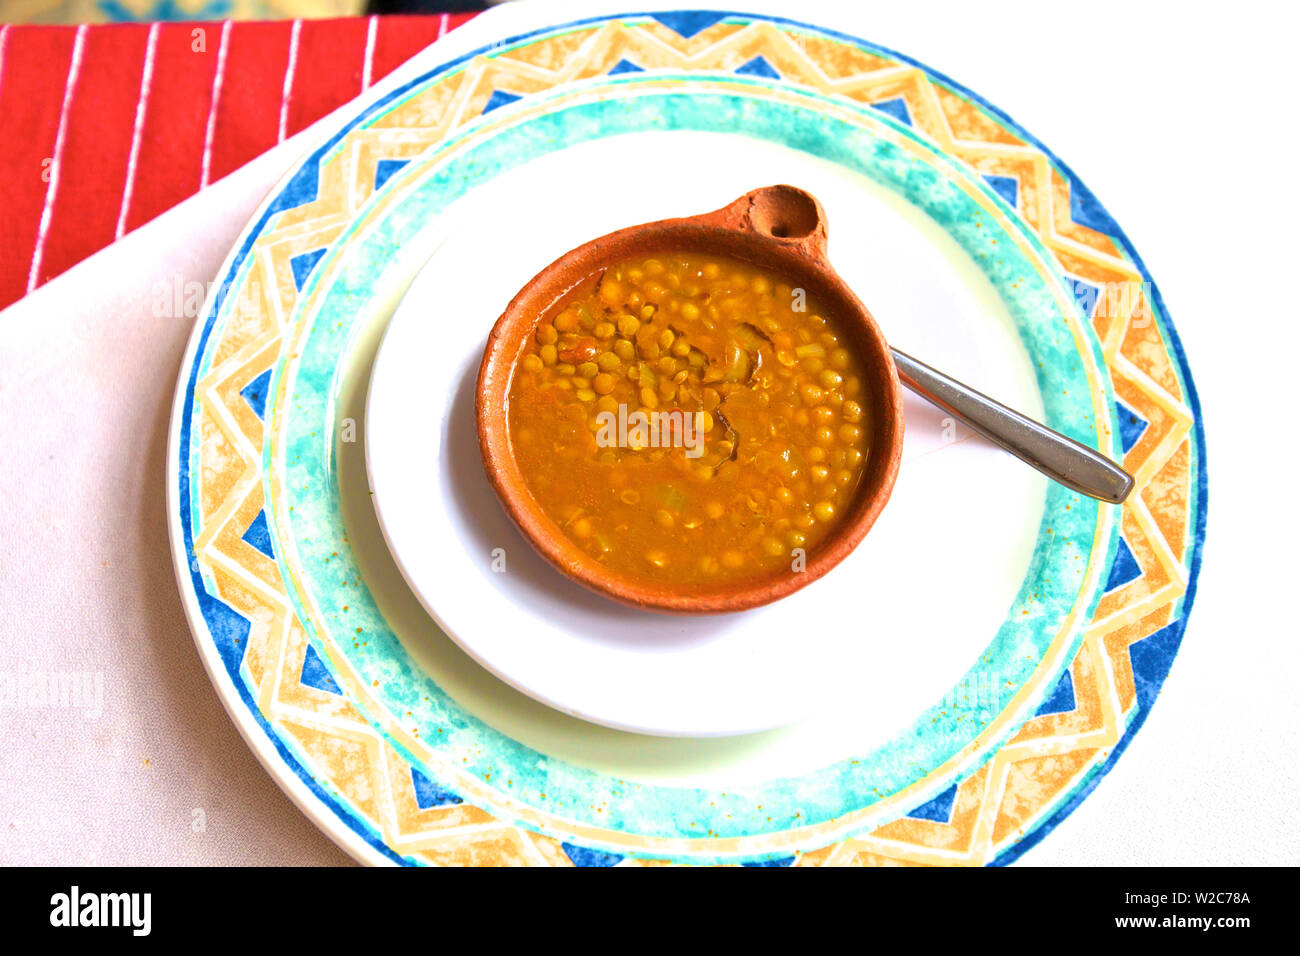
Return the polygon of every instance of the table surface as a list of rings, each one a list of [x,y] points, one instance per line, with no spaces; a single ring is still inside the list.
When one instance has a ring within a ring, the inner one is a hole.
[[[0,211],[0,307],[5,307],[90,255],[221,178],[366,90],[424,47],[472,18],[473,13],[261,22],[192,22],[67,26],[0,26],[0,180],[8,185]]]
[[[1171,21],[1157,8],[1100,0],[1083,17],[1048,12],[1037,3],[913,4],[838,14],[848,29],[931,64],[1001,106],[1069,161],[1127,231],[1155,276],[1185,344],[1204,408],[1211,477],[1209,535],[1195,611],[1159,703],[1123,758],[1078,811],[1022,859],[1027,864],[1299,863],[1300,838],[1293,822],[1298,760],[1297,706],[1288,684],[1298,669],[1295,632],[1279,599],[1293,589],[1294,560],[1281,544],[1295,529],[1294,509],[1279,506],[1295,456],[1283,376],[1268,371],[1273,356],[1296,354],[1296,309],[1276,286],[1293,269],[1295,196],[1283,177],[1296,135],[1281,102],[1286,30],[1194,17]],[[154,317],[150,290],[160,277],[211,277],[257,203],[315,132],[308,128],[199,191],[83,261],[54,257],[66,270],[0,315],[0,678],[43,672],[78,673],[103,683],[99,710],[0,706],[0,863],[347,863],[347,858],[293,807],[245,747],[206,680],[191,641],[168,558],[163,474],[168,412],[189,321]],[[8,143],[16,109],[0,84],[0,142]],[[66,170],[84,160],[68,138]]]

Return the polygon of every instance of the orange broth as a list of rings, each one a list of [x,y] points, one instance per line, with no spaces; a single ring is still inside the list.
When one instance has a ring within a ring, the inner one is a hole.
[[[543,319],[517,359],[507,408],[512,450],[531,494],[567,537],[610,569],[644,580],[676,584],[712,584],[765,577],[800,564],[845,516],[869,456],[869,408],[865,407],[862,363],[834,318],[780,277],[746,262],[721,256],[682,252],[616,262],[570,297],[549,321]]]

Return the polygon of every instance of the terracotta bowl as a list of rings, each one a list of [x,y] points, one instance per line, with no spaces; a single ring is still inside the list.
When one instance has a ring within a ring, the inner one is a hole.
[[[638,608],[688,614],[734,612],[780,599],[820,578],[846,557],[868,532],[890,495],[897,473],[903,440],[903,405],[899,382],[889,348],[872,315],[834,271],[826,258],[827,231],[824,212],[814,196],[792,186],[778,185],[752,191],[723,208],[702,215],[633,226],[596,239],[566,253],[534,277],[510,302],[488,339],[477,382],[476,405],[478,435],[484,470],[507,512],[536,550],[562,573],[594,591]],[[805,570],[779,572],[756,580],[686,587],[667,585],[614,572],[572,543],[534,500],[512,451],[507,418],[511,377],[527,341],[540,321],[555,317],[575,294],[590,287],[608,264],[628,258],[682,250],[740,258],[778,274],[793,287],[803,288],[841,323],[865,369],[864,394],[874,414],[866,470],[845,518],[807,556]]]

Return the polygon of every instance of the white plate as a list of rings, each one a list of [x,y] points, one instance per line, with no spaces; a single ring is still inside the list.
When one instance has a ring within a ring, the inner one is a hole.
[[[832,702],[869,737],[883,737],[952,689],[1015,600],[1029,563],[1042,513],[1044,479],[909,396],[903,464],[892,499],[864,544],[824,579],[773,605],[734,615],[675,618],[626,608],[571,583],[536,555],[505,516],[483,473],[475,436],[473,389],[486,336],[510,297],[542,267],[575,245],[624,225],[715,208],[754,187],[787,181],[812,191],[828,210],[831,260],[876,316],[892,342],[1034,416],[1043,412],[1029,358],[997,293],[953,239],[917,210],[863,176],[803,153],[748,138],[697,132],[646,132],[598,140],[558,152],[497,177],[459,201],[421,236],[419,246],[434,250],[396,310],[374,364],[364,428],[370,482],[384,535],[407,583],[445,632],[484,667],[519,690],[566,713],[615,728],[668,736],[721,736],[786,726]],[[493,550],[503,549],[505,573],[493,571]],[[852,700],[837,699],[835,679],[842,674],[844,691]]]

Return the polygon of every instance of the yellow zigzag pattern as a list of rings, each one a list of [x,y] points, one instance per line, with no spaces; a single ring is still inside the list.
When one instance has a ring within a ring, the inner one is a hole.
[[[1071,221],[1069,187],[1045,154],[1007,130],[976,105],[932,81],[922,70],[814,35],[804,35],[767,23],[717,24],[686,40],[661,24],[612,21],[500,54],[476,57],[370,127],[348,134],[337,156],[322,164],[318,200],[282,214],[273,231],[260,238],[244,288],[212,349],[211,369],[197,382],[200,506],[195,555],[218,596],[252,621],[244,666],[265,718],[294,741],[317,780],[377,828],[393,850],[432,864],[570,865],[557,841],[497,820],[480,808],[465,804],[419,809],[408,764],[380,738],[347,699],[300,683],[307,637],[289,604],[275,563],[240,538],[264,505],[261,477],[263,426],[238,391],[276,362],[297,296],[289,260],[331,243],[370,196],[380,159],[410,159],[477,117],[496,89],[524,95],[605,73],[624,58],[648,70],[732,71],[759,55],[791,82],[867,104],[902,98],[916,127],[980,173],[1016,178],[1019,211],[1068,273],[1104,288],[1140,282],[1140,275],[1112,239]],[[1034,718],[985,765],[959,784],[949,823],[906,818],[824,849],[799,855],[798,865],[982,864],[1034,826],[1119,741],[1136,700],[1128,647],[1170,622],[1187,583],[1183,557],[1190,542],[1191,412],[1143,291],[1093,319],[1118,395],[1151,424],[1124,460],[1139,484],[1123,511],[1122,529],[1143,574],[1103,599],[1071,669],[1077,705],[1070,713]]]

